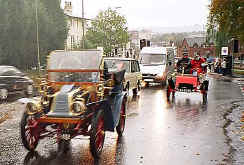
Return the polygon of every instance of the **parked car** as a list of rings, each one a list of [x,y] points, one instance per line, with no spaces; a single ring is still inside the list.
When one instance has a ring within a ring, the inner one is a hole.
[[[113,71],[120,63],[124,70],[126,70],[125,74],[124,85],[123,83],[124,89],[124,90],[128,92],[131,90],[133,90],[133,94],[137,94],[137,93],[141,88],[142,78],[142,74],[140,71],[140,67],[138,61],[134,59],[130,58],[112,57],[105,57],[104,59],[105,63],[107,66],[109,71]]]
[[[3,100],[7,99],[9,95],[13,94],[22,93],[24,92],[24,94],[28,95],[28,96],[33,94],[33,81],[23,73],[13,66],[0,66],[0,100]]]

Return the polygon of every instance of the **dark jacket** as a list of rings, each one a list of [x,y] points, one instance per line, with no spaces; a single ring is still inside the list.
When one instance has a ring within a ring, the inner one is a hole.
[[[184,58],[184,57],[180,59],[177,63],[177,72],[182,72],[182,69],[183,65],[187,65],[186,66],[184,73],[190,73],[191,66],[191,62],[190,58],[186,57],[188,58]]]

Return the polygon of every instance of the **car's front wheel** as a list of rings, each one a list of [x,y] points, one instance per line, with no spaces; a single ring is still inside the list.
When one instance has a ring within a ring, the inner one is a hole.
[[[116,130],[117,132],[119,137],[121,137],[124,131],[125,126],[126,112],[126,106],[125,101],[124,101],[121,106],[120,113],[120,118],[118,126],[117,125]]]
[[[40,133],[37,127],[35,128],[33,128],[33,126],[36,121],[25,112],[24,113],[22,117],[20,125],[21,139],[23,144],[26,149],[30,151],[34,151],[38,144],[39,140]]]
[[[105,130],[104,126],[105,122],[104,117],[104,112],[103,110],[99,110],[96,114],[94,118],[92,120],[91,127],[90,144],[90,150],[92,154],[95,159],[99,159],[102,151],[105,138]]]
[[[202,98],[203,104],[207,104],[207,93],[205,91],[202,95]]]

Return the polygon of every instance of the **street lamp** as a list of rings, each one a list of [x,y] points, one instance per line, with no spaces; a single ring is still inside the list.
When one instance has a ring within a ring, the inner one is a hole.
[[[85,28],[84,27],[84,1],[82,0],[82,44],[83,50],[85,48],[85,44],[84,33]]]
[[[38,5],[37,0],[35,0],[35,7],[36,11],[35,9],[36,19],[36,31],[37,45],[37,50],[38,60],[37,58],[38,64],[38,70],[40,74],[40,56],[39,41],[39,33],[38,18]]]

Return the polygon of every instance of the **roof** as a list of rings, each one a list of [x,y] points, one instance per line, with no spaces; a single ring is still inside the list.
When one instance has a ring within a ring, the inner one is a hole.
[[[67,13],[64,13],[65,15],[69,17],[81,19],[88,20],[93,20],[88,18],[83,18],[80,16]]]
[[[192,46],[196,43],[199,47],[200,46],[205,43],[206,39],[205,37],[193,37],[189,38],[185,38],[187,42],[190,47],[194,47]]]

